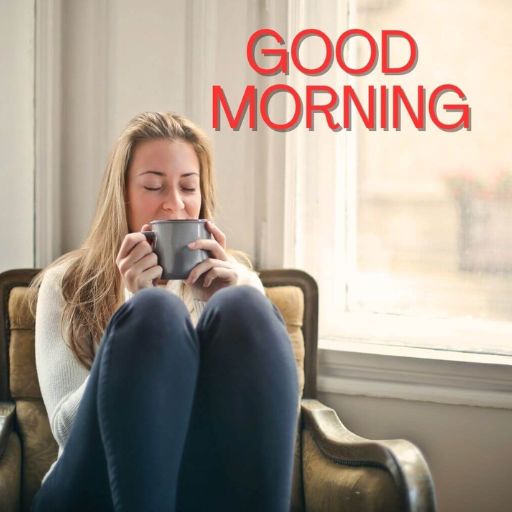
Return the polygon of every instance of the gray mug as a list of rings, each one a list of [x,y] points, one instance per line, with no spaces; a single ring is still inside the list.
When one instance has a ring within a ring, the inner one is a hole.
[[[162,279],[185,279],[195,266],[209,257],[208,253],[203,250],[193,250],[188,248],[188,244],[198,239],[210,239],[212,234],[206,229],[206,219],[186,219],[182,220],[159,220],[151,221],[152,231],[144,231],[142,232],[150,243],[158,258],[158,264],[163,268]]]

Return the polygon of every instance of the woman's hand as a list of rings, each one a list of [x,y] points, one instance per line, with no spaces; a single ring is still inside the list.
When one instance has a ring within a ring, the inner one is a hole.
[[[226,253],[226,238],[224,233],[211,221],[207,221],[206,226],[208,230],[212,235],[213,239],[198,239],[187,246],[192,250],[204,250],[209,252],[210,257],[195,266],[188,276],[185,282],[189,285],[194,287],[202,300],[207,300],[219,289],[237,284],[239,280],[240,266],[233,257]]]
[[[130,292],[134,293],[144,288],[152,287],[154,280],[159,279],[162,274],[162,267],[157,264],[157,258],[146,238],[141,232],[128,233],[124,238],[116,258],[116,264],[121,274],[124,285]],[[147,224],[142,227],[142,231],[151,231],[151,226]]]

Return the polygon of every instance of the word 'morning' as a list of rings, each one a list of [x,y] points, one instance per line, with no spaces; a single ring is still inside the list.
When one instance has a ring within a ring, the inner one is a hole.
[[[264,90],[258,102],[258,90],[253,84],[247,86],[235,114],[231,110],[221,85],[213,85],[213,129],[220,130],[220,111],[222,106],[228,125],[234,130],[239,130],[247,114],[249,126],[253,131],[257,129],[258,110],[264,123],[275,131],[288,131],[298,127],[305,113],[307,129],[314,130],[314,114],[323,115],[329,128],[334,131],[352,130],[352,112],[354,107],[365,126],[370,130],[382,129],[387,131],[391,127],[396,130],[401,130],[401,113],[404,108],[414,126],[419,130],[426,130],[427,113],[434,125],[443,131],[456,131],[463,128],[470,129],[471,122],[470,107],[466,104],[446,103],[440,106],[446,112],[457,113],[458,117],[452,122],[441,121],[438,114],[440,98],[446,93],[455,93],[461,101],[467,99],[460,88],[452,84],[443,84],[436,88],[430,95],[427,108],[426,88],[421,85],[417,87],[417,96],[414,105],[401,86],[396,85],[389,88],[383,85],[378,88],[368,85],[368,100],[366,108],[362,104],[352,86],[342,86],[341,98],[333,87],[322,85],[314,85],[306,86],[304,102],[294,88],[283,83],[271,86]],[[269,103],[272,96],[279,93],[283,93],[289,96],[293,103],[290,119],[280,122],[270,117],[269,110]],[[333,114],[342,99],[342,125],[335,118]],[[315,96],[327,97],[329,101],[317,102]]]

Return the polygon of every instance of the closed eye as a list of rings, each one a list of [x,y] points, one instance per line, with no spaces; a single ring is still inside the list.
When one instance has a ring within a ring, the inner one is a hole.
[[[150,187],[144,186],[145,189],[151,191],[156,191],[161,190],[161,187],[156,188],[152,188]]]

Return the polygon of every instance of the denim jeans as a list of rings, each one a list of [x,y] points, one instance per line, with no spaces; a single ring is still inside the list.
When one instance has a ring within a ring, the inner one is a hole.
[[[92,366],[88,382],[64,450],[55,467],[31,503],[33,512],[115,511],[159,512],[184,511],[283,512],[289,509],[298,406],[297,371],[288,335],[279,312],[261,293],[251,287],[239,286],[220,290],[209,300],[195,329],[182,301],[167,291],[155,288],[139,291],[115,313],[109,322]]]

